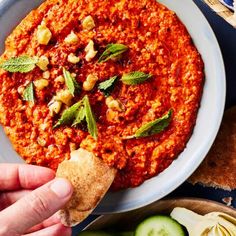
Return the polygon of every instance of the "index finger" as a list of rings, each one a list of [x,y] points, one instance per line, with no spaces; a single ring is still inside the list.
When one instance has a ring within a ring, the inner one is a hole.
[[[28,189],[34,189],[38,187],[55,178],[55,173],[53,170],[43,167],[36,166],[24,164],[0,164],[0,190],[7,190]]]

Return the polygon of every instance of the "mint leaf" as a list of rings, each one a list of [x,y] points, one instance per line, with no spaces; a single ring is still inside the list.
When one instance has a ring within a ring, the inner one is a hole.
[[[61,118],[58,121],[53,127],[54,128],[56,128],[62,125],[71,125],[71,124],[74,120],[75,119],[78,112],[78,110],[82,105],[82,100],[81,100],[65,110],[62,114]]]
[[[26,73],[33,70],[35,67],[38,60],[35,58],[34,58],[27,56],[21,56],[17,57],[14,57],[8,60],[3,62],[0,64],[0,68],[1,68],[9,72],[17,72]]]
[[[34,89],[33,82],[30,82],[27,86],[23,92],[23,100],[28,101],[34,102]]]
[[[103,52],[98,61],[99,63],[108,61],[109,60],[113,58],[115,58],[123,53],[128,50],[128,47],[122,44],[109,44],[106,46],[106,50]]]
[[[136,71],[134,71],[127,74],[124,74],[121,79],[121,80],[124,84],[131,85],[136,85],[142,83],[148,79],[148,78],[152,77],[152,75],[144,73],[145,72]]]
[[[173,111],[174,110],[170,109],[167,114],[166,114],[160,118],[159,118],[144,125],[138,129],[135,133],[133,137],[136,138],[146,137],[152,135],[157,134],[161,132],[167,127],[168,127],[171,120],[172,115]]]
[[[105,95],[103,96],[108,97],[111,93],[114,88],[115,82],[116,82],[118,77],[116,76],[112,77],[111,78],[100,83],[99,82],[98,89]]]
[[[95,118],[90,105],[89,99],[87,95],[85,95],[84,99],[85,115],[86,120],[88,129],[89,132],[94,139],[97,139],[97,134],[98,134]]]
[[[81,123],[85,118],[86,114],[85,115],[85,110],[84,106],[81,106],[78,110],[76,117],[72,125],[73,126],[75,126]]]
[[[71,74],[71,73],[64,68],[63,69],[63,73],[65,80],[66,85],[70,93],[74,96],[76,92],[78,92],[80,90],[80,86],[79,85],[75,79]]]
[[[66,125],[75,126],[79,124],[85,119],[87,124],[88,130],[88,131],[94,139],[97,139],[97,133],[98,135],[97,127],[94,115],[91,108],[88,96],[86,95],[85,94],[84,98],[72,106],[67,109],[63,112],[61,117],[53,128],[56,128],[62,125]]]

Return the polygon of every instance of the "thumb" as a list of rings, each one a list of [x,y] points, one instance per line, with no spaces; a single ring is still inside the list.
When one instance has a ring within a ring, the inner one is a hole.
[[[29,194],[19,200],[14,204],[0,212],[0,235],[10,235],[14,236],[23,234],[30,228],[37,224],[41,223],[43,221],[48,218],[64,206],[71,196],[73,191],[72,186],[69,181],[64,179],[58,178],[50,182],[33,191]]]

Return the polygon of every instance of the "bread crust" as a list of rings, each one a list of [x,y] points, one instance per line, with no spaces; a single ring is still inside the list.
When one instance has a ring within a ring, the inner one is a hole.
[[[62,223],[67,226],[73,226],[79,223],[89,215],[94,209],[103,197],[108,190],[113,181],[115,177],[116,171],[115,169],[110,167],[102,161],[102,160],[91,153],[83,149],[80,149],[72,152],[73,160],[65,161],[59,164],[57,171],[57,177],[67,178],[72,184],[74,188],[74,192],[71,199],[63,209],[59,213]],[[77,157],[77,160],[74,158]]]
[[[194,174],[190,177],[189,181],[193,184],[201,183],[203,185],[217,188],[221,188],[227,190],[231,190],[236,189],[236,179],[235,181],[236,173],[236,105],[226,111],[224,115],[223,120],[219,132],[213,145],[208,154],[203,162]]]

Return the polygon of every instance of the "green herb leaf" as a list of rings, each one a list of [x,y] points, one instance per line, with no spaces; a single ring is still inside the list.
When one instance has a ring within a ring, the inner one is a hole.
[[[84,106],[81,106],[78,111],[75,119],[72,125],[73,126],[75,126],[79,124],[85,119],[85,114],[86,116]]]
[[[87,95],[85,95],[84,100],[85,114],[88,130],[91,135],[94,139],[97,139],[97,132],[98,134],[95,118],[90,105],[89,99]]]
[[[14,57],[8,60],[3,62],[0,64],[0,68],[1,68],[7,71],[12,72],[17,72],[26,73],[33,70],[35,67],[38,60],[35,58],[34,58],[27,56],[20,56],[18,57]]]
[[[63,69],[63,73],[65,80],[66,85],[70,93],[74,96],[76,92],[78,92],[80,90],[80,86],[79,85],[75,79],[71,74],[71,73],[64,68]]]
[[[28,101],[34,102],[34,89],[33,82],[30,82],[25,89],[23,93],[23,100]]]
[[[53,128],[56,128],[62,125],[68,125],[75,126],[79,124],[85,119],[86,119],[87,127],[88,127],[88,131],[94,139],[97,139],[97,128],[95,118],[91,108],[88,96],[86,94],[83,99],[78,102],[64,111],[61,117]]]
[[[118,77],[116,76],[112,77],[111,78],[100,83],[99,82],[98,89],[105,95],[103,96],[108,97],[111,93],[114,88],[115,82],[116,82]]]
[[[56,128],[62,125],[71,125],[71,124],[75,119],[77,115],[78,111],[82,105],[83,104],[83,100],[81,100],[70,107],[63,112],[61,117],[58,121],[53,127],[54,128]]]
[[[130,85],[134,85],[142,83],[148,79],[148,78],[152,77],[152,75],[144,73],[145,72],[136,71],[134,71],[127,74],[124,74],[121,79],[121,81],[125,84]]]
[[[128,50],[128,47],[122,44],[109,44],[106,46],[106,50],[103,52],[98,61],[99,63],[101,62],[105,62],[113,58],[115,58],[123,53]]]
[[[171,120],[172,114],[173,113],[172,109],[168,111],[168,113],[163,116],[162,117],[148,123],[139,128],[136,132],[134,136],[134,138],[138,138],[145,137],[152,135],[157,134],[161,132],[167,127],[168,127]]]

